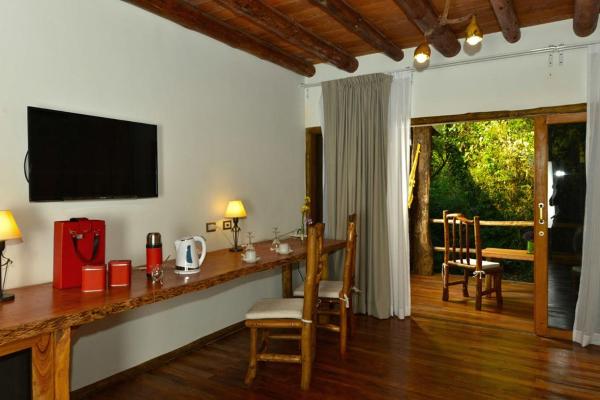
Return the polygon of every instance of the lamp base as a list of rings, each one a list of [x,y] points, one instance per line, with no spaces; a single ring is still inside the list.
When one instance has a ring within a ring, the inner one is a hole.
[[[243,251],[243,248],[239,246],[235,247],[233,247],[228,250],[231,252],[239,252]]]
[[[14,301],[15,297],[15,295],[10,293],[2,293],[0,300],[0,302],[7,302]]]

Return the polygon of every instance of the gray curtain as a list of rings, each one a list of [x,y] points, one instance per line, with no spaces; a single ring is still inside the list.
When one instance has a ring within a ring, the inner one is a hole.
[[[345,238],[348,214],[357,213],[357,285],[360,291],[356,304],[356,311],[380,318],[389,318],[391,305],[386,195],[387,172],[387,143],[388,109],[392,77],[384,74],[373,74],[323,83],[324,155],[327,218],[326,222],[327,236],[341,239]],[[331,260],[332,275],[339,279],[341,270],[339,260]]]

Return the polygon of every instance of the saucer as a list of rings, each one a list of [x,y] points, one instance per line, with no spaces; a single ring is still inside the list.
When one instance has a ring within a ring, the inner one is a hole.
[[[279,252],[281,251],[276,251],[277,254],[282,255],[288,255],[294,252],[293,248],[292,250],[291,248],[287,253]]]
[[[259,261],[260,261],[261,258],[260,257],[256,257],[256,259],[252,261],[250,261],[246,260],[243,256],[242,258],[242,262],[243,260],[244,262],[249,264],[253,264]]]

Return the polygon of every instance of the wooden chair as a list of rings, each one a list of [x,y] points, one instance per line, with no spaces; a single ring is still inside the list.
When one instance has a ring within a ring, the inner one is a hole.
[[[356,228],[356,215],[352,214],[348,219],[347,236],[343,273],[343,281],[338,281],[324,280],[320,282],[318,291],[319,303],[317,311],[317,315],[334,316],[339,320],[339,324],[331,323],[328,318],[320,318],[316,327],[339,333],[339,338],[340,354],[344,355],[346,352],[348,338],[354,327],[354,317],[352,299],[352,294],[355,283]],[[294,290],[294,296],[301,297],[305,291],[303,284]]]
[[[461,214],[444,211],[443,215],[445,248],[444,255],[444,262],[442,267],[443,289],[442,301],[449,301],[449,285],[463,284],[463,297],[469,297],[468,288],[468,281],[471,274],[476,277],[476,310],[481,310],[483,296],[496,292],[497,306],[501,307],[503,302],[501,289],[502,269],[500,263],[483,260],[479,217],[475,216],[471,221]],[[450,282],[449,270],[451,267],[462,268],[464,275],[462,280]],[[486,275],[493,276],[493,287],[483,290],[483,280]],[[474,239],[475,248],[471,249],[471,234]],[[473,249],[475,253],[473,257],[471,253]]]
[[[308,228],[307,251],[307,268],[304,298],[263,299],[254,304],[252,308],[247,312],[245,324],[250,330],[250,354],[249,365],[245,381],[247,385],[253,382],[256,375],[258,362],[276,362],[297,363],[301,364],[301,387],[304,391],[309,389],[316,344],[316,328],[317,290],[322,271],[321,257],[323,244],[323,224],[317,224]],[[269,339],[290,340],[300,340],[301,354],[276,354],[267,352],[268,343]],[[275,334],[270,333],[270,329],[288,329],[299,330],[300,333],[285,333]],[[261,341],[259,350],[258,345],[259,336]]]

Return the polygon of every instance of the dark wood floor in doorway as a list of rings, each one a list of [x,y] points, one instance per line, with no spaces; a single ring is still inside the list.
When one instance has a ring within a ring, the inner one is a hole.
[[[476,313],[472,299],[463,299],[459,288],[453,286],[448,303],[441,302],[440,277],[412,277],[413,316],[406,320],[379,320],[367,317],[358,317],[357,332],[351,340],[347,356],[342,360],[338,354],[335,335],[324,332],[319,333],[318,351],[311,391],[304,393],[299,390],[300,370],[298,365],[278,364],[261,365],[255,383],[249,388],[242,382],[246,371],[249,339],[245,330],[193,351],[161,367],[95,394],[92,399],[319,399],[525,399],[566,398],[600,399],[600,348],[582,348],[571,343],[539,338],[532,334],[533,288],[531,284],[506,282],[503,287],[506,307],[500,312],[495,309],[495,299],[484,300],[483,310]],[[294,350],[295,343],[281,343],[282,350]]]

